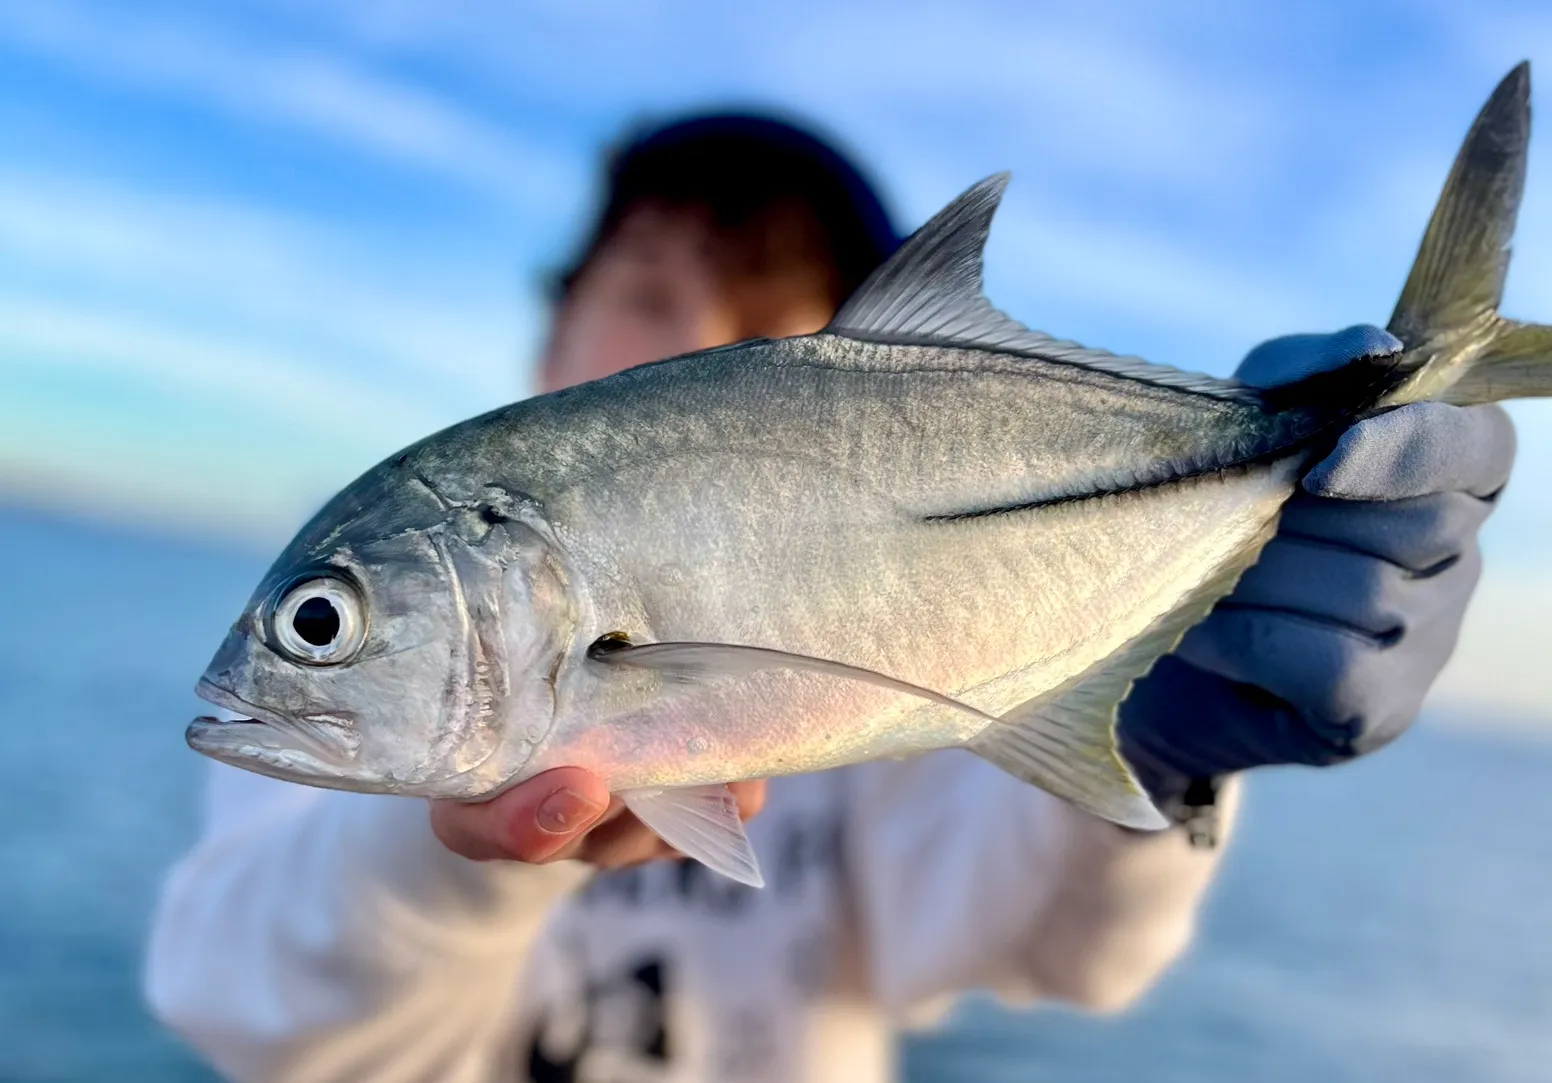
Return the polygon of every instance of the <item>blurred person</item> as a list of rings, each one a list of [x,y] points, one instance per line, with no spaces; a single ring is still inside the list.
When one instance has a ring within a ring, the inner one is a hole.
[[[584,770],[557,768],[480,805],[441,804],[298,787],[212,763],[202,839],[170,875],[153,928],[146,987],[155,1012],[235,1080],[880,1081],[892,1074],[892,1027],[930,1020],[962,992],[988,989],[1015,1003],[1051,999],[1112,1011],[1134,1002],[1184,949],[1234,820],[1241,771],[1263,765],[1341,763],[1387,742],[1407,727],[1451,649],[1481,565],[1475,535],[1510,471],[1514,435],[1501,409],[1424,403],[1359,423],[1289,505],[1280,534],[1234,593],[1136,688],[1121,709],[1122,748],[1177,827],[1141,835],[1093,818],[957,750],[735,786],[750,832],[770,886],[755,892],[675,856]],[[881,202],[856,166],[810,133],[768,118],[716,114],[641,133],[610,160],[603,210],[557,289],[539,383],[549,392],[656,359],[749,338],[814,333],[898,243]],[[1271,386],[1397,345],[1376,327],[1334,334],[1289,336],[1260,345],[1239,367],[1242,380]]]

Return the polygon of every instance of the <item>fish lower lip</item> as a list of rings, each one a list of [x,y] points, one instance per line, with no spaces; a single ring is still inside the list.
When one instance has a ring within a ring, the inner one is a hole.
[[[196,694],[208,701],[235,713],[251,715],[228,721],[207,715],[195,718],[187,731],[187,742],[197,750],[209,754],[231,752],[240,755],[244,749],[256,752],[301,754],[331,768],[336,768],[356,750],[354,744],[326,738],[313,727],[259,708],[221,687],[202,679],[196,688]]]
[[[209,716],[200,716],[193,720],[186,733],[187,743],[196,750],[217,759],[242,765],[250,761],[300,760],[327,766],[331,764],[285,730],[265,722],[251,719],[224,720]]]

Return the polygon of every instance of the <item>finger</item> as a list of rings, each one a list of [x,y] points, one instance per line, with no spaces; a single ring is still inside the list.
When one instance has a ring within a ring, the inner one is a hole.
[[[1473,548],[1454,566],[1438,576],[1423,603],[1431,607],[1428,613],[1410,613],[1400,635],[1381,639],[1324,618],[1296,612],[1245,607],[1220,607],[1186,637],[1177,652],[1182,661],[1235,682],[1253,686],[1291,706],[1300,720],[1327,740],[1349,739],[1359,752],[1389,741],[1415,715],[1431,683],[1454,648],[1466,605],[1481,568],[1480,556]]]
[[[603,868],[618,868],[641,863],[656,858],[674,856],[674,851],[634,815],[627,812],[618,818],[592,832],[580,842],[576,857]]]
[[[1485,499],[1499,491],[1507,481],[1515,452],[1515,434],[1507,413],[1496,404],[1461,408],[1438,402],[1418,402],[1363,420],[1343,434],[1335,451],[1307,474],[1303,488],[1319,496],[1355,500],[1393,500],[1451,491],[1466,492]]]
[[[504,859],[531,862],[549,861],[598,822],[610,808],[608,789],[598,777],[580,768],[557,768],[528,780],[489,801],[477,803],[432,802],[432,829],[448,848],[472,860]]]
[[[764,806],[766,798],[766,780],[753,780],[729,783],[728,787],[738,804],[740,819],[746,822],[760,813]]]
[[[430,820],[433,831],[441,843],[454,853],[474,861],[486,861],[512,858],[509,845],[504,838],[499,838],[495,828],[497,819],[486,804],[469,804],[451,801],[431,801],[430,806]]]
[[[1234,681],[1171,656],[1162,657],[1151,672],[1136,684],[1119,711],[1119,732],[1127,760],[1147,778],[1209,778],[1271,764],[1327,765],[1351,758],[1354,732],[1349,725],[1310,725],[1292,705],[1251,684]]]
[[[1287,385],[1306,378],[1345,367],[1361,357],[1392,354],[1404,349],[1401,341],[1382,329],[1369,325],[1356,325],[1335,333],[1287,335],[1263,342],[1248,353],[1235,372],[1235,377],[1244,383],[1263,388]]]
[[[1461,551],[1418,573],[1385,560],[1317,541],[1280,536],[1266,547],[1256,565],[1246,572],[1231,595],[1220,604],[1220,608],[1252,608],[1293,613],[1323,620],[1365,634],[1384,647],[1398,640],[1408,628],[1464,608],[1466,596],[1475,582],[1445,575],[1464,557]]]
[[[1460,491],[1404,500],[1371,502],[1325,499],[1298,492],[1285,507],[1275,544],[1294,537],[1345,548],[1382,558],[1415,573],[1425,573],[1461,556],[1495,505]]]
[[[1382,652],[1385,647],[1372,636],[1317,618],[1294,613],[1248,608],[1221,607],[1184,639],[1177,651],[1180,658],[1203,670],[1240,683],[1256,686],[1293,706],[1299,714],[1315,721],[1342,723],[1362,712],[1363,706],[1354,696],[1362,690],[1362,681],[1355,688],[1346,677],[1354,672],[1369,672],[1371,657]]]

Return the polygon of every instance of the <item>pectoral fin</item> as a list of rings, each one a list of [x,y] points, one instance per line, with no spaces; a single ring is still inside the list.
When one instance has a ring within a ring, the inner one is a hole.
[[[655,670],[672,679],[694,682],[775,669],[799,670],[870,684],[965,712],[985,723],[984,731],[969,745],[972,751],[1012,774],[1107,819],[1139,828],[1159,828],[1167,825],[1119,756],[1114,735],[1114,710],[1135,677],[1163,653],[1233,585],[1232,577],[1225,588],[1215,589],[1205,607],[1180,615],[1180,623],[1133,642],[1125,658],[1108,659],[1095,673],[1000,718],[938,692],[861,667],[768,648],[697,642],[669,642],[635,645],[612,642],[598,645],[590,656],[601,663]],[[1232,570],[1235,579],[1244,565]]]
[[[736,799],[724,784],[697,787],[631,790],[620,795],[629,810],[671,846],[713,870],[742,883],[758,888],[765,886],[757,860],[740,818]]]
[[[929,689],[867,669],[827,659],[797,654],[770,648],[702,642],[662,642],[636,645],[609,643],[596,645],[589,655],[593,660],[607,664],[654,670],[670,679],[689,682],[744,675],[767,670],[795,670],[864,683],[924,699],[937,704],[967,712],[991,723],[997,719],[967,704]]]

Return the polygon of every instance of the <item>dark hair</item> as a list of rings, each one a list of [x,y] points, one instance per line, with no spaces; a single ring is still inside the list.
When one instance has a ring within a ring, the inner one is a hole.
[[[879,196],[859,168],[834,145],[791,120],[751,113],[699,114],[668,123],[637,128],[607,156],[604,198],[593,225],[573,262],[551,280],[555,300],[563,299],[600,248],[612,238],[628,211],[650,201],[706,213],[714,230],[730,241],[771,212],[798,211],[813,225],[820,251],[815,255],[826,263],[837,307],[901,243]]]

